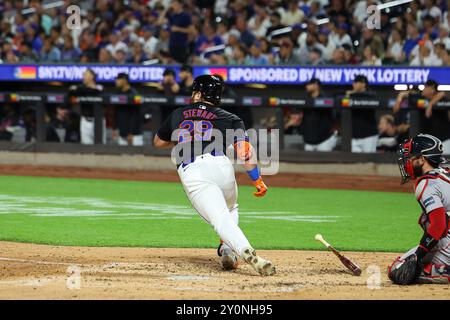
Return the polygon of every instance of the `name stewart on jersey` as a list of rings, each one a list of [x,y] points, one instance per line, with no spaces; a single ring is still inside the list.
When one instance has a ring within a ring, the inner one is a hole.
[[[238,141],[248,141],[248,138],[245,126],[242,120],[236,115],[216,106],[199,102],[175,109],[165,121],[161,125],[157,133],[158,137],[165,141],[173,141],[176,145],[172,151],[177,156],[175,161],[177,165],[181,163],[186,163],[192,161],[195,157],[206,153],[225,154],[228,147]]]
[[[196,118],[200,118],[208,120],[212,120],[217,118],[217,115],[209,111],[200,109],[189,109],[185,111],[183,111],[183,114],[185,119]]]

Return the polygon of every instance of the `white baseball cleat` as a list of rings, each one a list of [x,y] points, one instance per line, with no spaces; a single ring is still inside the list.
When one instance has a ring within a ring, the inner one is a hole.
[[[242,259],[249,264],[254,268],[256,272],[263,276],[269,276],[274,275],[276,274],[276,270],[274,265],[269,261],[257,256],[255,250],[251,248],[249,248],[244,250],[242,255]]]
[[[221,259],[222,268],[227,271],[234,270],[236,270],[238,266],[238,258],[231,249],[231,248],[224,246],[221,244],[218,249],[218,254]]]

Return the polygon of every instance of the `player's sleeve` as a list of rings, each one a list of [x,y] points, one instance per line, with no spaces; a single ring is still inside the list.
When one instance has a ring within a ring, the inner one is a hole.
[[[415,192],[416,198],[424,209],[427,215],[431,212],[436,209],[444,207],[441,196],[442,196],[440,191],[435,180],[433,179],[423,179],[417,186]]]
[[[424,209],[429,221],[416,253],[419,259],[421,259],[437,245],[438,241],[448,232],[448,227],[446,211],[442,203],[440,191],[435,180],[433,179],[424,179],[416,186],[416,198]]]
[[[171,126],[173,114],[172,112],[169,117],[163,122],[161,126],[157,132],[158,137],[162,140],[167,141],[171,141],[172,131],[173,133],[172,124]]]
[[[236,143],[240,141],[249,141],[245,126],[244,122],[239,118],[235,117],[237,118],[233,120],[233,127],[235,136],[234,137],[234,143]]]

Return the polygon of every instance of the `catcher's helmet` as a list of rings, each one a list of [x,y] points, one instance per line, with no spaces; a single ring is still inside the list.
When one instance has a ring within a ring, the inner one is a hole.
[[[443,146],[441,141],[437,138],[431,135],[425,134],[419,134],[413,138],[405,140],[399,147],[399,158],[398,162],[401,174],[402,174],[402,184],[410,180],[416,178],[411,162],[411,158],[421,156],[425,157],[430,164],[436,167],[447,161],[442,155],[443,153]]]
[[[210,102],[216,105],[220,103],[222,92],[222,82],[217,76],[207,75],[202,75],[197,77],[196,77],[193,83],[192,88],[193,92],[197,91],[201,93],[203,100]]]

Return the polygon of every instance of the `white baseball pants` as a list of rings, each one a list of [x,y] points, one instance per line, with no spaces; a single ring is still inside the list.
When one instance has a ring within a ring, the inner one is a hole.
[[[353,153],[376,153],[377,142],[378,140],[378,135],[374,135],[369,137],[356,139],[357,138],[353,138],[351,142],[352,146],[351,147]]]
[[[94,144],[94,128],[95,124],[93,118],[91,121],[86,118],[87,117],[81,116],[80,125],[80,130],[81,144]],[[102,140],[103,144],[106,144],[106,122],[104,118],[103,121],[103,129]]]
[[[193,163],[178,168],[178,173],[187,196],[193,206],[203,219],[209,223],[224,242],[228,246],[237,254],[241,256],[244,249],[251,247],[246,237],[238,225],[239,216],[238,211],[237,198],[238,194],[234,171],[231,161],[225,156],[214,156],[210,154],[206,154],[197,157]]]

